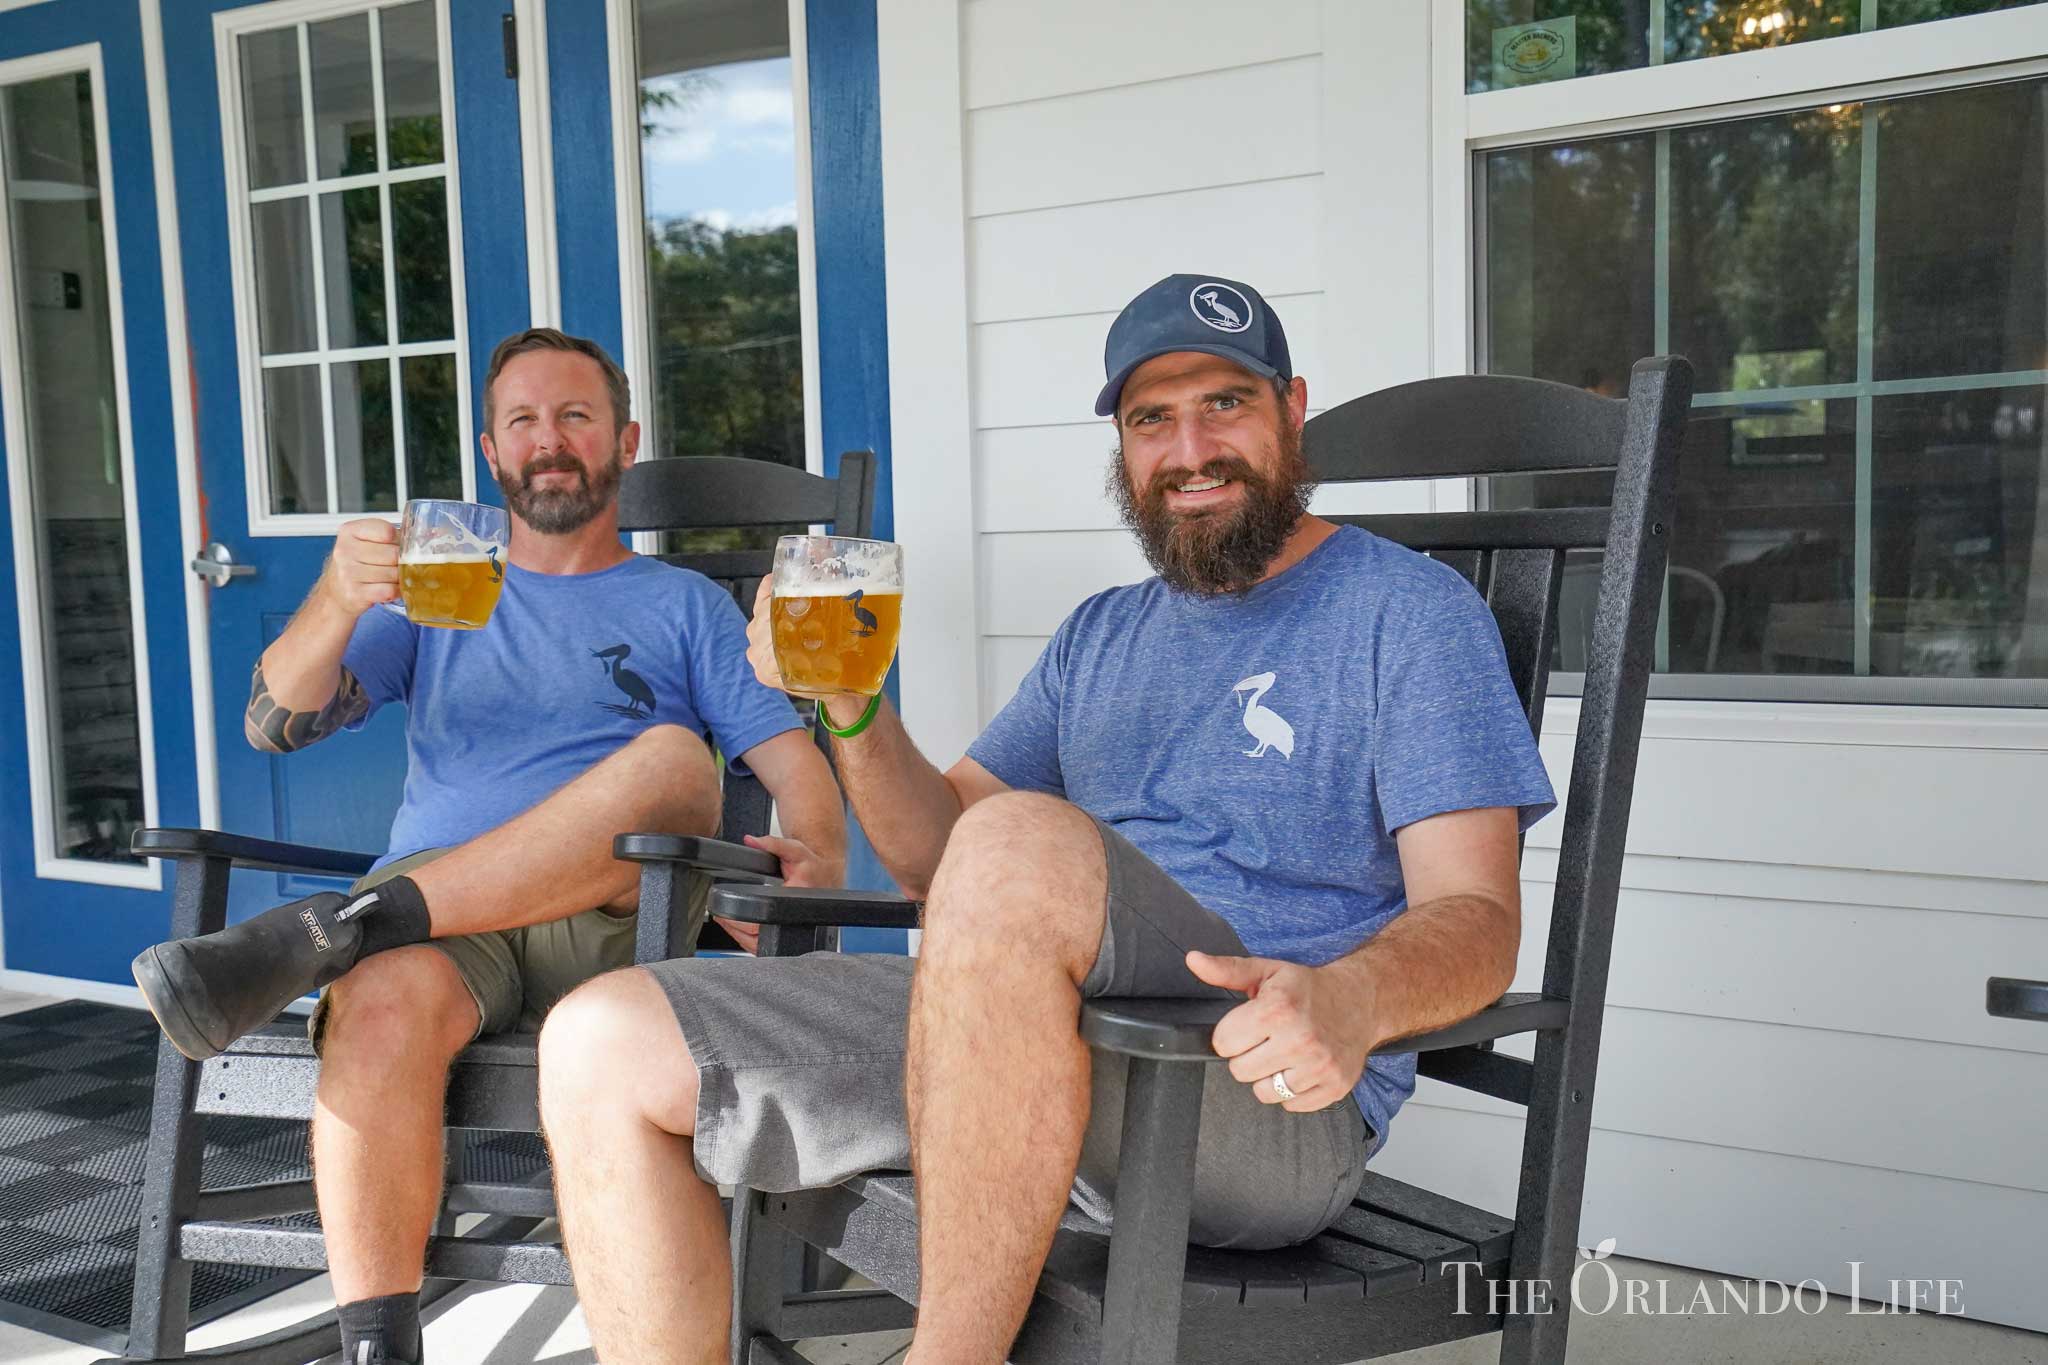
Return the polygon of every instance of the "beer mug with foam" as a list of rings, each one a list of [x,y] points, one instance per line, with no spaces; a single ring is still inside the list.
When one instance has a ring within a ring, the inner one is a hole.
[[[772,642],[784,685],[791,693],[815,697],[843,694],[873,696],[880,691],[896,650],[900,631],[903,578],[901,546],[892,542],[829,536],[796,535],[779,538],[775,551],[771,607]]]
[[[478,629],[487,623],[502,591],[509,522],[503,509],[475,503],[425,499],[407,502],[401,532],[400,581],[401,603],[386,604],[418,625],[458,629]]]

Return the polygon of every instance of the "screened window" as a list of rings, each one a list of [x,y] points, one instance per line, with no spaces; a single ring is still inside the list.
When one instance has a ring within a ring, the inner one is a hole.
[[[1698,389],[1685,447],[1656,667],[1670,674],[1803,675],[1840,679],[1839,696],[2048,702],[2041,686],[1877,688],[1853,680],[2048,680],[2048,271],[2044,271],[2044,160],[2048,160],[2048,81],[2037,79],[1678,129],[1493,152],[1483,155],[1482,366],[1620,394],[1634,357],[1673,351],[1694,362]],[[1590,561],[1567,569],[1559,665],[1582,668],[1595,569]],[[1563,505],[1606,494],[1596,479],[1494,480],[1494,506]],[[1772,686],[1751,682],[1737,694],[1770,694]]]
[[[468,497],[474,482],[464,452],[461,303],[452,250],[456,200],[444,135],[449,116],[439,18],[432,0],[415,0],[240,35],[236,43],[241,144],[239,185],[231,187],[241,219],[245,367],[258,419],[251,455],[259,518],[397,511],[408,497]]]

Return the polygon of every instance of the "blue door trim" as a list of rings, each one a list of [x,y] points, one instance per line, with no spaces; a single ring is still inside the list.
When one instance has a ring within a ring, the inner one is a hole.
[[[625,355],[622,315],[621,228],[612,119],[612,81],[605,0],[548,0],[546,29],[559,288],[563,330],[598,341],[616,359]]]
[[[176,456],[170,395],[157,202],[139,7],[105,0],[56,0],[0,15],[0,60],[95,43],[100,46],[109,145],[99,149],[102,176],[113,189],[116,258],[107,264],[121,284],[124,335],[113,338],[125,356],[141,583],[146,612],[142,647],[148,659],[159,821],[171,824],[197,823],[198,809]],[[0,768],[10,779],[0,786],[0,884],[4,884],[6,966],[12,969],[123,983],[131,955],[162,935],[170,894],[37,878],[27,783],[27,699],[18,646],[22,629],[36,625],[19,619],[11,526],[0,519],[0,629],[11,657],[0,661]],[[0,490],[8,475],[0,460]]]

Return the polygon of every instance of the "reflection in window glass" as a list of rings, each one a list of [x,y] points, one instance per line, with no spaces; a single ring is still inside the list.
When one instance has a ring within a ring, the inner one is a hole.
[[[128,843],[145,816],[135,667],[138,653],[131,599],[130,522],[125,500],[109,279],[91,79],[80,72],[24,82],[0,89],[0,129],[4,129],[4,186],[16,312],[8,319],[22,370],[25,485],[12,491],[30,514],[31,589],[41,621],[23,620],[23,630],[41,634],[42,686],[28,690],[29,724],[42,726],[49,753],[51,785],[47,817],[57,857],[134,864]]]
[[[1686,355],[1697,368],[1699,396],[1687,431],[1658,660],[1663,671],[1950,678],[2048,678],[2048,509],[2044,509],[2044,386],[2048,386],[2048,222],[2041,169],[2048,158],[2048,81],[2034,80],[1618,138],[1492,153],[1484,157],[1486,315],[1481,334],[1486,367],[1621,393],[1629,358],[1662,350]],[[1605,497],[1598,480],[1574,476],[1493,481],[1493,506],[1557,506]],[[1582,666],[1594,569],[1574,564],[1566,573],[1559,664]]]
[[[651,385],[645,404],[657,455],[731,455],[806,466],[796,199],[795,119],[786,4],[779,0],[746,0],[709,16],[699,0],[637,0],[640,69],[641,153],[649,290]],[[776,528],[672,537],[665,549],[705,549],[772,544]]]
[[[406,495],[464,497],[467,481],[462,457],[458,306],[451,245],[453,183],[443,166],[441,19],[432,0],[412,0],[242,35],[236,48],[247,156],[243,166],[250,278],[258,357],[244,357],[261,420],[251,435],[252,476],[261,475],[273,515],[395,512]]]
[[[308,46],[311,69],[315,156],[319,177],[329,178],[377,171],[377,136],[368,14],[357,14],[308,25]]]
[[[1466,0],[1467,88],[1471,93],[1740,53],[2035,4],[2041,0]]]

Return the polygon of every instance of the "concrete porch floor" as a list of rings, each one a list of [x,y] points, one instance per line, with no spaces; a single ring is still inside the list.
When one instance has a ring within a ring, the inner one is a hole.
[[[1823,1312],[1810,1314],[1662,1316],[1578,1315],[1572,1326],[1569,1359],[1581,1365],[2010,1365],[2048,1365],[2048,1335],[1949,1317],[1851,1312],[1851,1300],[1830,1297]],[[428,1311],[427,1356],[436,1365],[587,1365],[594,1360],[580,1308],[569,1289],[478,1285],[457,1291]],[[332,1306],[330,1284],[323,1275],[194,1332],[191,1348],[206,1349],[273,1330]],[[13,1365],[85,1365],[104,1353],[0,1322],[0,1360]],[[801,1351],[817,1365],[884,1365],[902,1359],[908,1332],[806,1342]],[[1498,1337],[1484,1337],[1383,1359],[1403,1365],[1483,1365],[1498,1358]],[[1615,1256],[1611,1261],[1620,1277],[1670,1281],[1667,1302],[1675,1306],[1692,1301],[1700,1272]],[[0,990],[0,1015],[48,1003],[53,999]]]

